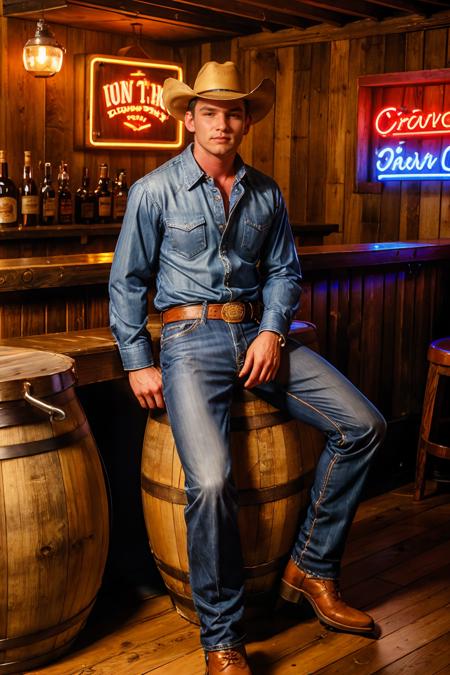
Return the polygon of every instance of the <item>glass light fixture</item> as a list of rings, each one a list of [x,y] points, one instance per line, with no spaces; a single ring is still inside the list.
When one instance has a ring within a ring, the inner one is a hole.
[[[61,70],[63,60],[64,48],[57,41],[53,33],[43,19],[39,19],[34,37],[27,41],[23,49],[23,62],[26,70],[36,77],[45,78],[51,77]]]

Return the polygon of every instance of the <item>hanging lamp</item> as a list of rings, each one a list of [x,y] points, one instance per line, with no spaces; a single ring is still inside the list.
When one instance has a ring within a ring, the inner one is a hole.
[[[35,77],[42,78],[46,78],[51,77],[61,70],[65,50],[56,40],[54,34],[46,23],[44,19],[39,19],[34,37],[27,41],[23,49],[23,61],[25,69]]]

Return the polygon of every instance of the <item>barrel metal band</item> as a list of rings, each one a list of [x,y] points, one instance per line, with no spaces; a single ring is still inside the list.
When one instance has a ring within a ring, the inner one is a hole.
[[[43,630],[22,636],[17,637],[5,638],[0,639],[0,651],[24,647],[41,641],[59,634],[71,628],[77,624],[83,622],[87,617],[95,601],[95,596],[90,604],[75,615],[63,622]]]
[[[275,411],[277,412],[270,413],[258,414],[250,416],[243,416],[231,417],[230,423],[231,431],[235,432],[242,431],[257,430],[283,424],[293,419],[289,415],[281,411]]]
[[[272,413],[266,413],[249,416],[231,416],[230,423],[231,431],[233,432],[255,430],[266,428],[283,424],[293,419],[288,414],[281,411],[275,411]],[[152,413],[152,417],[160,424],[171,426],[167,414],[168,413]]]
[[[5,675],[12,673],[21,673],[33,670],[37,667],[57,659],[67,651],[78,636],[76,633],[69,641],[58,647],[42,654],[37,655],[28,659],[12,661],[0,663],[0,673],[5,673]]]
[[[313,474],[313,469],[311,471],[296,478],[286,483],[276,486],[265,488],[238,490],[238,502],[239,506],[246,506],[266,503],[284,499],[299,493],[306,485],[310,484]],[[163,484],[153,480],[142,474],[141,477],[141,486],[144,491],[153,497],[171,503],[181,505],[187,505],[186,495],[184,490],[173,486]]]
[[[6,446],[0,446],[0,460],[4,460],[11,459],[54,451],[76,443],[80,440],[89,435],[89,426],[86,418],[83,424],[72,430],[55,437],[49,438]]]
[[[271,573],[281,570],[288,558],[288,554],[283,555],[267,562],[252,566],[244,566],[244,574],[245,578],[255,578],[264,576]],[[157,565],[158,569],[172,578],[187,584],[190,584],[190,577],[189,573],[178,568],[172,566],[162,560],[152,551],[153,556]]]
[[[20,400],[23,396],[23,386],[25,381],[29,381],[33,389],[33,395],[42,399],[62,392],[72,387],[76,381],[76,376],[71,366],[68,370],[51,374],[40,375],[32,375],[7,382],[3,382],[0,388],[0,391],[3,402]],[[64,357],[64,361],[74,361],[68,357]]]
[[[192,599],[177,592],[172,589],[168,589],[171,598],[174,604],[195,613],[195,623],[199,623],[198,616],[197,618],[195,607]],[[193,620],[189,618],[190,622]]]
[[[22,398],[21,400],[0,402],[0,428],[36,423],[49,420],[49,414],[32,406]],[[70,402],[75,398],[75,391],[73,387],[51,396],[43,398],[44,402],[57,406],[61,406]]]

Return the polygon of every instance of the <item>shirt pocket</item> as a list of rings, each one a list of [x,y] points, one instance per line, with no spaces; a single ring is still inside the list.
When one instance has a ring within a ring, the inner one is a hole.
[[[201,215],[199,216],[190,216],[183,218],[167,218],[165,222],[172,248],[178,253],[187,259],[191,259],[205,249],[207,244],[206,239],[206,224],[205,217]]]
[[[257,218],[247,217],[244,222],[241,244],[242,255],[245,259],[253,261],[259,259],[260,250],[266,237],[271,224],[270,219],[262,219],[258,220]]]

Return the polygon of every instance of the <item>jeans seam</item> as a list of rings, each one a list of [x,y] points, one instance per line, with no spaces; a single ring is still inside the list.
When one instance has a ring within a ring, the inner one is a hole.
[[[309,408],[324,418],[333,425],[333,427],[337,430],[341,437],[340,441],[338,443],[339,447],[343,445],[346,439],[345,434],[338,423],[337,423],[330,417],[325,413],[311,404],[304,400],[287,391],[286,394],[305,406]]]
[[[238,345],[235,339],[232,328],[230,323],[227,323],[227,326],[231,335],[233,343],[235,356],[235,360],[236,370],[239,370],[239,362]]]
[[[318,510],[323,497],[330,478],[331,473],[334,466],[338,459],[337,453],[333,458],[328,467],[327,473],[326,473],[322,487],[319,494],[318,498],[314,504],[314,509],[315,515],[309,531],[307,537],[304,547],[299,558],[299,564],[301,564],[304,556],[307,550],[310,543],[315,526],[318,516]]]

